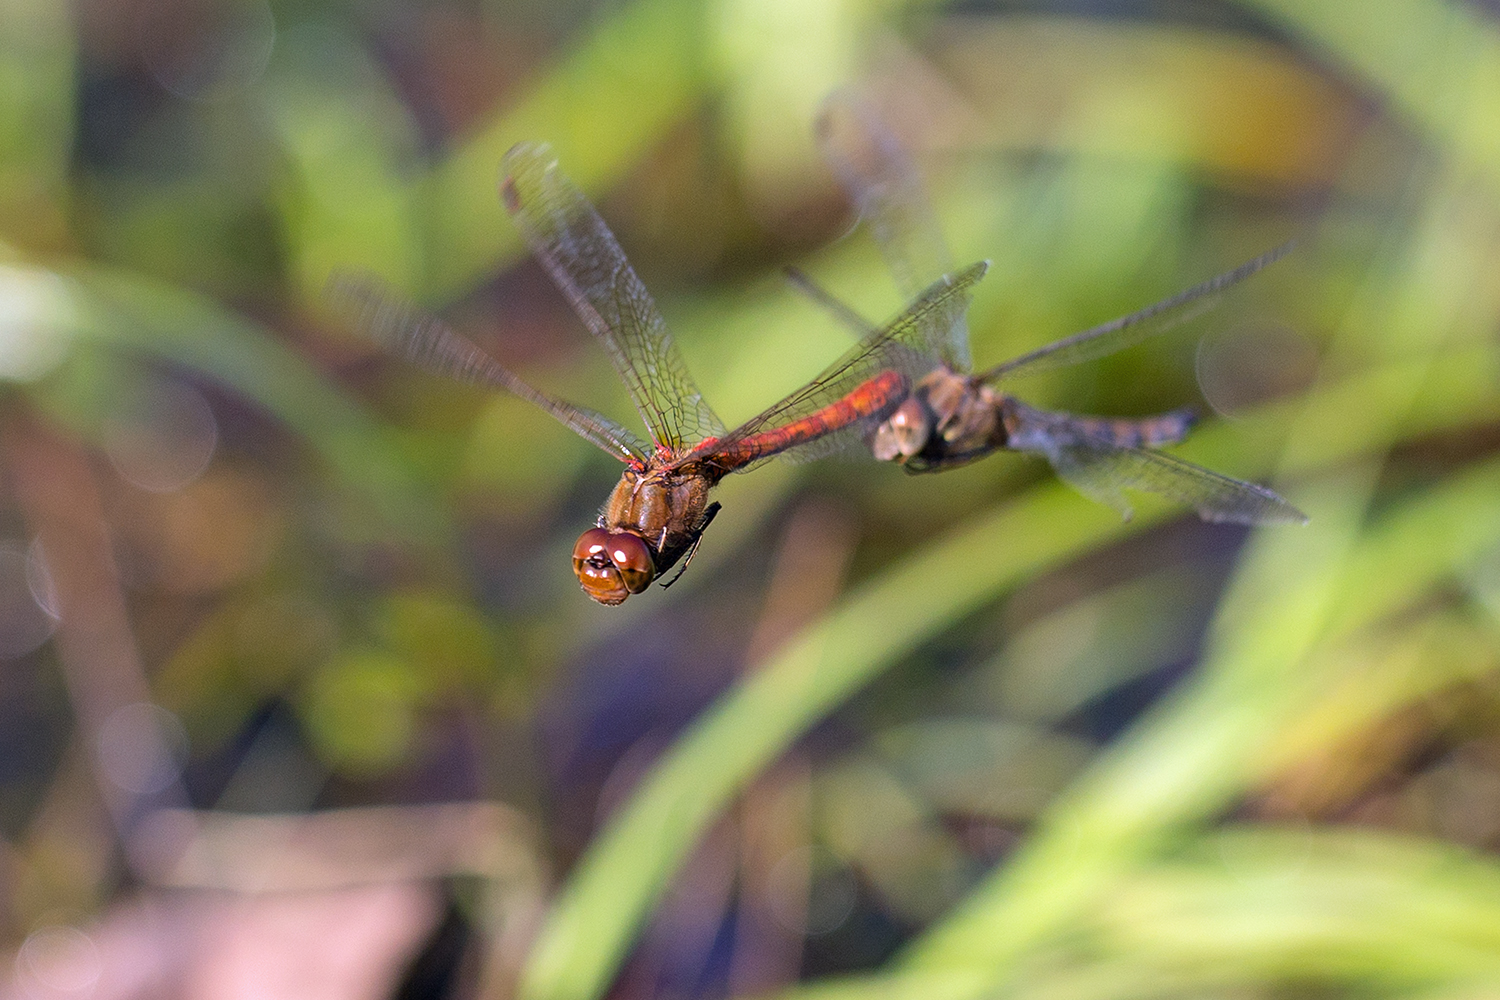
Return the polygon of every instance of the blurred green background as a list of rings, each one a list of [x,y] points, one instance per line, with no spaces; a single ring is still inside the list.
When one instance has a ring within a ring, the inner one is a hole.
[[[773,995],[845,1000],[1345,996],[1468,1000],[1500,994],[1500,227],[1500,9],[1485,0],[897,3],[892,0],[398,0],[381,4],[247,0],[0,0],[0,836],[0,919],[7,995],[631,998]],[[722,485],[723,511],[682,583],[605,610],[579,594],[567,556],[620,469],[526,404],[447,383],[385,358],[319,302],[333,269],[374,270],[541,386],[633,421],[605,358],[522,247],[496,196],[499,157],[516,140],[547,140],[613,226],[715,407],[732,425],[794,388],[848,346],[848,336],[781,280],[794,263],[872,317],[900,308],[890,277],[813,148],[810,123],[827,93],[854,85],[919,160],[958,260],[992,259],[969,318],[981,367],[1161,298],[1301,233],[1300,248],[1187,329],[1032,386],[1029,402],[1087,413],[1138,414],[1198,403],[1210,416],[1178,454],[1229,474],[1272,483],[1312,516],[1310,526],[1248,532],[1147,503],[1128,524],[1056,484],[1041,462],[1009,454],[932,478],[858,461],[768,466]]]

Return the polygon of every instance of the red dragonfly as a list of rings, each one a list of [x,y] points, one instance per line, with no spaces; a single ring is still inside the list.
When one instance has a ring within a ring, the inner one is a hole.
[[[1190,409],[1141,418],[1108,418],[1076,415],[1034,408],[997,387],[1002,383],[1113,353],[1190,319],[1212,306],[1218,293],[1246,279],[1290,251],[1288,243],[1234,269],[1138,311],[1068,337],[978,373],[972,371],[965,321],[934,316],[935,322],[879,331],[796,271],[789,272],[795,284],[864,335],[866,345],[889,344],[927,359],[907,399],[877,426],[866,442],[877,459],[899,462],[910,472],[942,471],[1004,449],[1043,454],[1060,478],[1088,497],[1112,507],[1128,519],[1132,512],[1123,488],[1152,492],[1192,507],[1206,521],[1252,524],[1305,523],[1306,515],[1268,488],[1234,479],[1155,450],[1183,439],[1195,420]],[[827,104],[817,126],[819,146],[869,226],[904,294],[909,294],[924,276],[947,272],[949,256],[913,164],[883,125],[855,99],[840,95]],[[865,359],[873,369],[884,363],[877,349]]]
[[[583,532],[573,551],[573,568],[586,594],[601,604],[616,605],[647,588],[680,561],[684,570],[721,505],[707,500],[710,489],[727,474],[747,470],[764,459],[796,450],[799,458],[825,453],[852,439],[866,437],[905,400],[915,378],[926,371],[924,359],[898,348],[923,330],[947,328],[958,322],[988,264],[980,263],[931,283],[896,319],[799,390],[732,430],[726,431],[692,379],[655,304],[609,230],[587,198],[561,173],[548,146],[521,143],[504,156],[501,196],[532,250],[608,355],[651,435],[648,442],[605,416],[537,390],[436,319],[393,297],[373,278],[342,276],[331,282],[330,293],[375,339],[406,359],[449,377],[506,390],[531,402],[627,466],[593,528]]]

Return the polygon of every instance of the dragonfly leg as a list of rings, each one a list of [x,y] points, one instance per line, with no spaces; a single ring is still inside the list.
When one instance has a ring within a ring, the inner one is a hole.
[[[919,454],[903,464],[903,468],[908,474],[917,475],[954,469],[995,453],[997,446],[985,446],[960,452],[943,453],[932,455]]]
[[[716,501],[709,505],[705,512],[703,521],[697,528],[690,546],[679,568],[670,580],[665,581],[660,585],[664,589],[668,588],[680,578],[687,568],[701,543],[703,535],[710,523],[721,509],[721,504]]]

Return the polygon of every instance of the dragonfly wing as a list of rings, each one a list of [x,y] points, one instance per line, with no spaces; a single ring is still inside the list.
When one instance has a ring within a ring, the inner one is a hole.
[[[722,426],[692,379],[651,296],[633,270],[610,230],[582,192],[559,169],[549,146],[523,143],[512,148],[503,159],[502,197],[532,250],[593,334],[603,344],[656,443],[675,451],[722,432]]]
[[[816,124],[816,137],[823,155],[859,211],[881,251],[903,297],[915,298],[932,282],[953,270],[951,255],[914,163],[889,129],[870,108],[849,92],[838,92],[826,101]],[[971,364],[966,325],[962,315],[946,329],[929,329],[929,349],[954,371],[969,371]]]
[[[607,417],[536,390],[432,315],[392,294],[381,282],[370,276],[344,274],[331,279],[326,293],[333,305],[373,339],[393,353],[429,371],[461,381],[503,389],[538,406],[584,438],[624,463],[642,465],[652,449],[649,444]]]
[[[1192,507],[1204,521],[1250,524],[1306,523],[1307,516],[1270,489],[1216,473],[1160,451],[1124,445],[1109,436],[1108,421],[1035,408],[1011,397],[1005,398],[1005,417],[1008,448],[1045,455],[1061,479],[1084,495],[1113,508],[1128,520],[1133,511],[1123,491],[1128,488],[1153,493]]]
[[[931,356],[913,345],[924,342],[922,332],[932,324],[953,322],[967,309],[972,287],[989,268],[983,261],[934,283],[889,324],[873,332],[807,385],[714,442],[708,443],[687,458],[717,456],[724,471],[743,471],[762,460],[781,453],[800,460],[831,454],[861,438],[903,401],[913,383],[934,368]]]
[[[984,381],[1012,380],[1109,355],[1172,329],[1202,314],[1217,304],[1220,293],[1246,279],[1287,254],[1295,247],[1295,241],[1290,241],[1238,267],[1138,311],[1065,338],[998,365],[979,376]]]
[[[1307,516],[1271,489],[1225,476],[1162,452],[1136,448],[1119,448],[1085,443],[1059,446],[1046,454],[1060,478],[1086,496],[1113,507],[1128,519],[1132,510],[1121,489],[1130,488],[1156,494],[1192,507],[1204,521],[1257,525],[1306,523]]]

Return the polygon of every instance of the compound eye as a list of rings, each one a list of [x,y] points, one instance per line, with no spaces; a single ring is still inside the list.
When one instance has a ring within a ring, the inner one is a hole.
[[[871,443],[873,453],[878,460],[903,462],[922,451],[931,432],[930,422],[922,404],[914,398],[908,397],[877,430]]]
[[[631,593],[639,593],[647,589],[655,577],[656,571],[654,559],[648,546],[642,538],[632,533],[620,532],[609,536],[608,543],[610,556],[619,573],[621,580]]]
[[[630,595],[631,591],[622,580],[611,556],[611,534],[601,528],[593,528],[583,533],[575,545],[573,556],[574,569],[582,587],[590,598],[603,605],[619,605]]]

